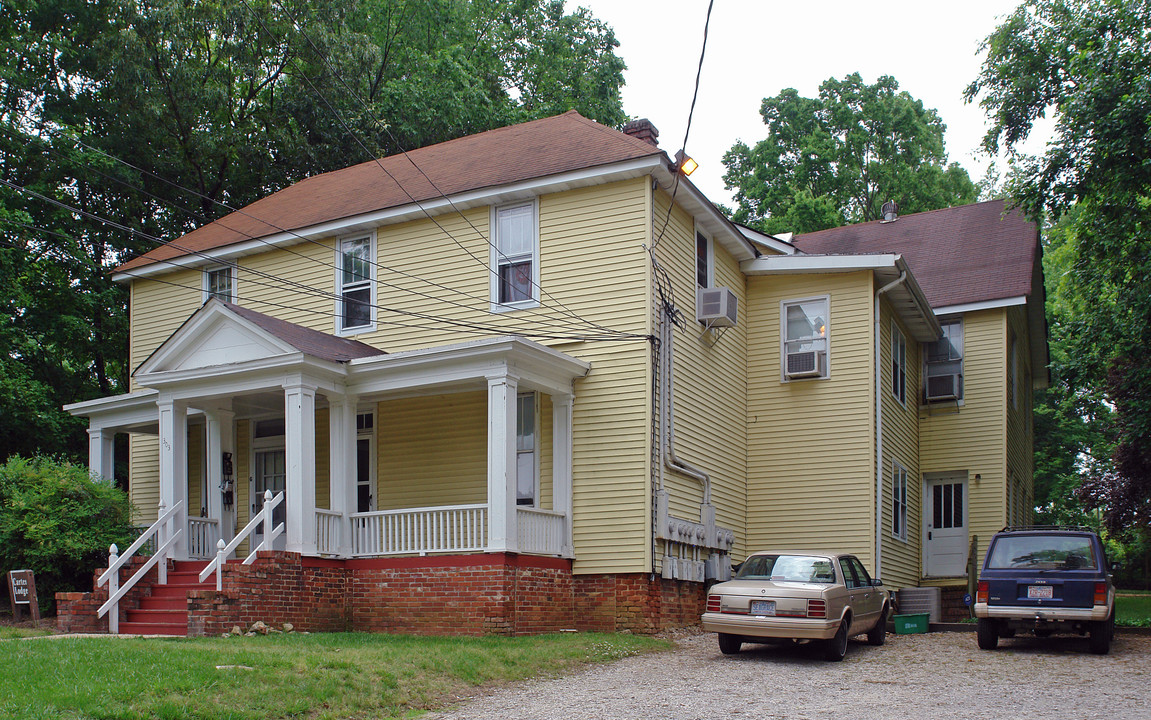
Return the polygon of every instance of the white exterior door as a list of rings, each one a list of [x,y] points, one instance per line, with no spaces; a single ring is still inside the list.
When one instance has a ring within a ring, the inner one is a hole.
[[[265,490],[271,491],[273,497],[286,489],[286,454],[283,448],[258,450],[254,453],[253,500],[252,511],[253,515],[263,508]],[[272,528],[284,522],[286,517],[286,498],[273,510]],[[286,548],[286,533],[281,533],[273,544],[273,549],[282,550]],[[254,532],[257,544],[263,541],[263,525],[259,525]]]
[[[928,479],[926,486],[924,522],[925,536],[926,575],[930,577],[950,577],[963,575],[966,570],[966,556],[968,541],[966,475],[944,478]]]

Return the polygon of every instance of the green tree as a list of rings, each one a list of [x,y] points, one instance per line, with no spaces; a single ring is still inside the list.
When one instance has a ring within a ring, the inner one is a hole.
[[[922,102],[899,90],[897,80],[886,75],[870,86],[856,73],[839,80],[832,78],[821,84],[818,98],[804,98],[794,88],[762,101],[761,112],[769,136],[752,147],[738,141],[724,156],[726,188],[734,190],[737,207],[733,219],[770,232],[806,232],[877,219],[885,200],[896,200],[902,212],[916,212],[972,202],[979,192],[961,166],[947,162],[943,139],[944,125],[934,110],[925,109]]]
[[[993,122],[983,144],[988,152],[1016,151],[1042,117],[1054,115],[1054,137],[1041,157],[1018,156],[1010,190],[1034,217],[1046,211],[1056,220],[1074,208],[1065,223],[1072,255],[1062,291],[1066,308],[1065,331],[1052,338],[1060,347],[1056,369],[1077,412],[1091,420],[1090,404],[1102,402],[1111,410],[1109,423],[1102,427],[1111,445],[1111,455],[1085,468],[1080,496],[1090,507],[1099,509],[1110,529],[1147,528],[1151,522],[1151,355],[1151,219],[1151,44],[1151,4],[1145,0],[1027,0],[983,43],[987,54],[980,76],[966,89],[969,101],[977,98]]]

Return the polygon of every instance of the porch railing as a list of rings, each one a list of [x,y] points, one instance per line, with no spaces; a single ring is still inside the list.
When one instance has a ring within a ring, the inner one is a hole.
[[[545,509],[518,507],[517,512],[518,544],[520,552],[547,555],[562,555],[564,551],[566,528],[566,518],[563,513]]]
[[[220,539],[219,520],[201,517],[189,517],[188,522],[188,552],[190,557],[196,559],[208,559],[213,557],[216,551],[216,543]]]
[[[487,504],[415,508],[350,514],[349,518],[351,527],[351,555],[357,557],[408,554],[424,555],[431,552],[460,552],[483,551],[487,544]]]
[[[98,609],[98,618],[109,613],[109,633],[118,635],[118,603],[138,582],[151,568],[158,565],[159,583],[166,584],[168,552],[171,547],[183,534],[183,529],[177,528],[173,529],[171,520],[183,508],[183,502],[179,502],[167,510],[161,502],[158,519],[135,540],[122,555],[118,554],[118,547],[114,544],[110,546],[109,567],[100,576],[97,581],[97,586],[108,584],[109,599]],[[151,556],[123,585],[119,585],[119,572],[141,548],[149,545],[156,549]]]
[[[282,522],[272,528],[273,512],[284,500],[284,492],[282,491],[273,497],[270,490],[266,490],[261,510],[254,514],[249,522],[226,546],[221,538],[217,543],[217,549],[215,557],[199,575],[199,582],[204,582],[216,571],[216,587],[218,591],[222,589],[222,577],[218,570],[241,543],[254,533],[257,527],[262,527],[263,540],[254,548],[242,563],[249,565],[255,560],[258,551],[272,549],[274,542],[284,530],[284,523]]]
[[[317,537],[317,549],[320,555],[339,555],[342,536],[343,516],[340,512],[323,509],[316,509]]]

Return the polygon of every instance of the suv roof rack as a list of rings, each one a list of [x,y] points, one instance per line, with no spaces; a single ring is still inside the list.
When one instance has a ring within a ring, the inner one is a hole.
[[[1095,533],[1096,531],[1090,527],[1078,525],[1021,525],[1017,526],[1006,526],[999,532],[1029,531],[1034,530],[1038,531],[1043,530],[1058,530],[1067,531],[1090,532]]]

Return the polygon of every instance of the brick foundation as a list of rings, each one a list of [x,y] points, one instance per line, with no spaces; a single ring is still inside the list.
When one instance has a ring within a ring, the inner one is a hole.
[[[99,588],[96,583],[106,568],[100,568],[93,573],[92,592],[56,592],[56,622],[58,631],[64,633],[108,633],[109,617],[97,617],[98,609],[109,598],[108,585]],[[154,566],[144,576],[139,583],[122,598],[118,605],[120,620],[124,620],[126,610],[138,608],[140,598],[150,593],[150,588],[157,580],[157,570]],[[119,581],[122,586],[148,559],[141,557],[133,557],[119,572]]]
[[[628,631],[645,634],[698,623],[706,597],[704,584],[667,580],[644,573],[601,575],[573,575],[570,560],[511,554],[484,554],[451,556],[333,560],[307,557],[284,551],[260,551],[253,565],[226,563],[222,573],[222,591],[196,590],[188,592],[188,636],[216,635],[259,620],[274,626],[290,621],[298,630],[317,632],[348,631],[456,635],[522,635],[570,629],[609,632]],[[91,593],[61,593],[58,597],[60,630],[71,632],[107,632],[107,621],[94,622],[95,610],[107,597],[106,589]],[[146,587],[129,597],[127,607],[135,607]]]

